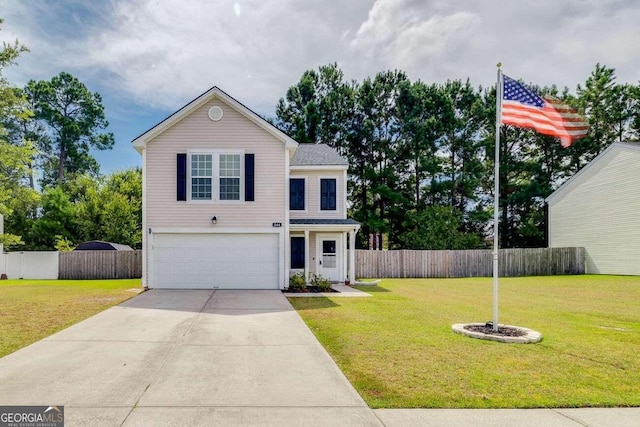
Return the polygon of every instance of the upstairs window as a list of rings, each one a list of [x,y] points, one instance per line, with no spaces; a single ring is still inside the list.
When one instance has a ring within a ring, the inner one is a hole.
[[[220,200],[240,200],[240,183],[241,171],[240,154],[219,154],[219,170]]]
[[[320,179],[320,198],[321,210],[336,210],[336,179]]]
[[[290,181],[290,210],[305,210],[305,178],[291,178]]]
[[[240,201],[243,195],[244,184],[250,183],[242,174],[248,171],[244,170],[243,154],[224,152],[202,152],[189,154],[187,164],[189,168],[187,181],[190,185],[190,201]],[[178,165],[178,184],[180,181],[181,169]]]
[[[191,200],[212,200],[212,187],[213,173],[212,154],[193,154],[191,157]]]

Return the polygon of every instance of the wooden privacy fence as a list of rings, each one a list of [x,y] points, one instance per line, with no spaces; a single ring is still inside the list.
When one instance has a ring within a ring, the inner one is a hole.
[[[140,278],[142,274],[142,253],[140,250],[130,251],[115,251],[98,250],[94,251],[84,251],[60,252],[59,257],[59,279],[115,279]]]
[[[356,278],[442,278],[469,277],[489,277],[493,275],[492,250],[392,250],[386,251],[364,250],[356,250],[355,257]],[[579,274],[585,274],[585,248],[527,248],[525,249],[504,249],[499,251],[499,275],[503,277],[510,276],[525,276]]]

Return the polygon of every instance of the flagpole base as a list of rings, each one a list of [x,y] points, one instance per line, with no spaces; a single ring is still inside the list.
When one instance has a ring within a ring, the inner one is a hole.
[[[473,338],[481,339],[505,343],[528,344],[540,342],[543,338],[540,333],[531,329],[512,325],[498,325],[498,332],[494,331],[493,325],[490,322],[486,323],[468,323],[452,324],[452,332]]]

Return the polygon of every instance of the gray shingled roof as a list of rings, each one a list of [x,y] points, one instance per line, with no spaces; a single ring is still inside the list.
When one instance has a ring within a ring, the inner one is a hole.
[[[329,165],[348,166],[348,162],[346,159],[339,155],[337,151],[326,144],[312,144],[307,143],[299,145],[291,161],[291,166],[320,166]]]
[[[356,225],[360,223],[352,219],[290,219],[290,224],[293,225]]]

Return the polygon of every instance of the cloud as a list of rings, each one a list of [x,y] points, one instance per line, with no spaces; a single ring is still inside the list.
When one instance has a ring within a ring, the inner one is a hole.
[[[289,85],[294,84],[304,70],[334,61],[338,58],[328,47],[336,44],[340,37],[326,21],[314,14],[313,8],[301,7],[297,0],[251,1],[234,1],[173,0],[159,1],[147,0],[135,2],[119,2],[113,14],[114,26],[88,40],[87,65],[105,69],[117,77],[122,89],[139,101],[158,106],[174,108],[213,85],[217,85],[250,104],[275,103]]]
[[[108,24],[108,10],[111,4],[109,0],[98,2],[86,2],[82,0],[69,0],[57,2],[51,2],[44,0],[37,0],[26,2],[19,0],[3,0],[2,16],[5,20],[0,36],[5,40],[17,39],[31,51],[22,55],[18,62],[20,67],[9,71],[16,79],[16,84],[23,84],[30,79],[47,79],[61,71],[74,71],[76,75],[82,75],[86,64],[86,38],[98,29],[106,28]]]
[[[215,84],[261,114],[274,116],[276,103],[306,70],[336,61],[348,79],[360,80],[388,69],[403,69],[411,78],[431,82],[470,78],[472,85],[494,85],[496,73],[495,64],[500,60],[507,75],[541,85],[567,86],[573,91],[578,83],[583,84],[597,62],[616,69],[617,81],[637,84],[640,64],[640,2],[629,0],[539,0],[532,2],[496,0],[468,1],[436,0],[181,0],[2,0],[2,28],[0,42],[18,39],[32,50],[19,58],[19,65],[2,71],[13,84],[21,85],[30,79],[48,79],[63,70],[74,74],[92,90],[102,94],[119,146],[115,151],[95,153],[107,165],[137,164],[139,157],[127,144],[135,136]]]
[[[480,2],[458,2],[446,0],[356,0],[348,1],[248,0],[114,0],[99,2],[68,0],[59,2],[4,0],[6,22],[0,35],[7,40],[17,37],[31,48],[31,53],[21,58],[16,77],[22,81],[31,78],[48,78],[64,69],[99,85],[99,89],[127,103],[172,111],[215,84],[260,112],[272,115],[274,105],[299,78],[304,71],[336,61],[348,78],[361,79],[387,69],[405,69],[411,78],[432,82],[469,77],[474,85],[491,85],[495,79],[495,62],[502,61],[507,74],[543,85],[554,83],[572,88],[585,80],[597,62],[616,68],[620,81],[637,82],[637,70],[640,66],[640,25],[640,3],[622,0],[540,0],[528,3],[487,0]]]
[[[575,89],[576,84],[584,82],[598,62],[616,68],[620,81],[627,81],[631,75],[637,75],[637,67],[640,56],[640,45],[630,41],[640,36],[640,29],[636,24],[640,18],[640,3],[614,0],[595,0],[555,3],[545,0],[523,9],[512,4],[500,10],[498,15],[491,16],[490,26],[501,29],[494,33],[493,44],[500,46],[500,58],[512,75],[543,85],[555,84]],[[484,29],[477,39],[481,42],[487,41],[491,33],[488,29]],[[522,23],[527,13],[534,25],[516,25],[511,22]]]
[[[474,29],[480,24],[481,20],[476,14],[465,11],[451,13],[447,15],[432,13],[437,7],[432,9],[424,7],[424,3],[407,0],[377,0],[369,12],[368,19],[362,23],[351,43],[352,49],[368,58],[368,67],[373,62],[385,68],[397,68],[417,74],[421,74],[419,70],[432,59],[439,58],[448,54],[472,35]]]

